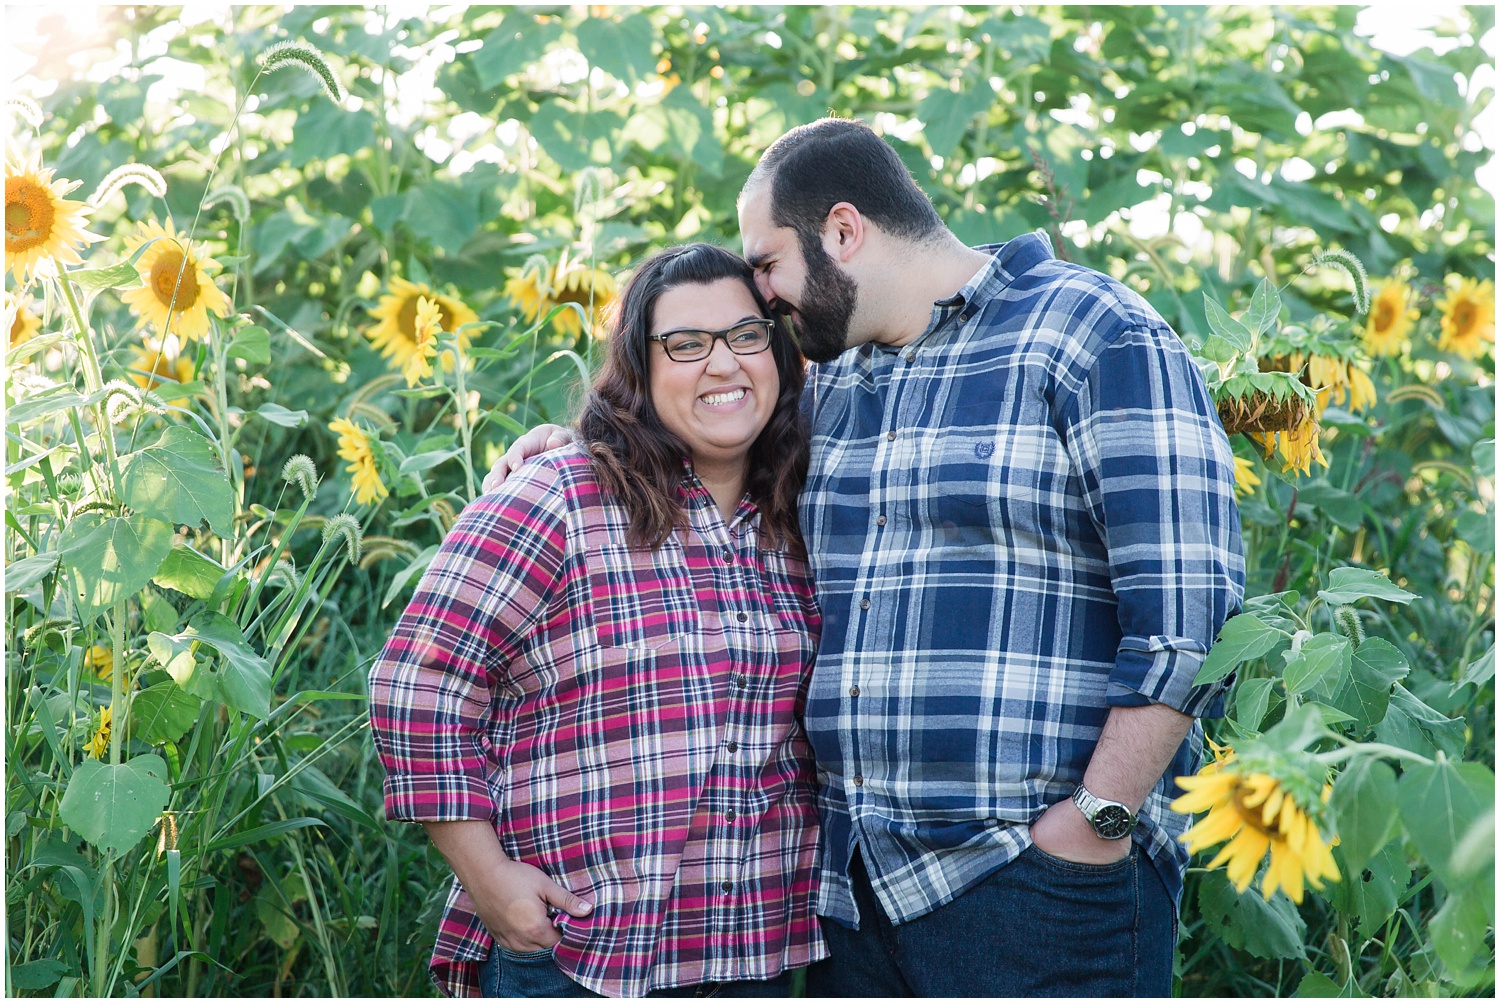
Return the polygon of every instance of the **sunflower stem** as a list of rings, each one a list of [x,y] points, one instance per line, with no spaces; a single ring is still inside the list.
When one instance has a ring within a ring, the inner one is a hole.
[[[461,437],[462,449],[461,455],[465,476],[466,495],[465,504],[473,501],[476,496],[472,452],[472,432],[468,416],[466,385],[461,345],[456,331],[452,351],[454,365],[456,394],[455,399],[456,419]]]
[[[1344,747],[1319,754],[1314,757],[1318,762],[1328,765],[1334,765],[1364,755],[1377,756],[1426,765],[1433,765],[1433,760],[1414,752],[1382,743],[1361,742],[1336,734],[1332,736]]]
[[[79,348],[84,362],[84,372],[86,391],[91,394],[99,392],[103,387],[102,370],[92,341],[91,330],[85,322],[84,315],[75,293],[65,273],[59,268],[58,282],[74,324]],[[121,496],[122,479],[112,429],[104,412],[103,401],[95,405],[96,419],[100,424],[101,434],[116,495]],[[88,445],[81,440],[78,447],[86,451]]]

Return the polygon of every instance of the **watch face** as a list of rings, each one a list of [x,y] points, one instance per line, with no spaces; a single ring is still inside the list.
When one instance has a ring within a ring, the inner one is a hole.
[[[1119,839],[1129,835],[1133,827],[1133,821],[1130,814],[1124,807],[1112,804],[1104,806],[1097,811],[1092,820],[1094,830],[1102,839]]]

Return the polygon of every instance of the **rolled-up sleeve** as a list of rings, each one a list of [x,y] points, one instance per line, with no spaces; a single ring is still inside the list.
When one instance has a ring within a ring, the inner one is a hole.
[[[1225,681],[1196,687],[1192,683],[1224,621],[1239,608],[1244,588],[1244,561],[1234,486],[1234,457],[1198,368],[1173,331],[1165,327],[1128,327],[1100,353],[1073,401],[1063,411],[1069,448],[1084,485],[1085,503],[1106,547],[1122,637],[1107,688],[1107,703],[1121,707],[1160,703],[1197,717],[1222,715]]]
[[[385,813],[390,820],[429,821],[493,819],[495,810],[489,776],[493,763],[487,733],[494,690],[531,629],[540,620],[562,574],[566,545],[566,506],[554,470],[534,463],[517,472],[499,491],[479,497],[464,509],[432,560],[369,675],[371,729],[383,768]]]

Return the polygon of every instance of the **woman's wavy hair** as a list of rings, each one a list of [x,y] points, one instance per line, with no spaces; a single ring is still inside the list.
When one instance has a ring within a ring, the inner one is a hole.
[[[578,427],[601,482],[622,501],[630,517],[627,539],[635,546],[659,547],[685,518],[681,492],[689,447],[663,424],[653,404],[650,391],[651,333],[657,301],[668,290],[688,284],[706,285],[726,278],[741,280],[764,317],[774,316],[756,287],[751,267],[735,253],[704,242],[666,248],[643,263],[628,283],[618,303],[604,364],[583,405]],[[804,382],[803,360],[783,320],[778,318],[770,346],[779,376],[780,391],[770,419],[749,450],[746,489],[760,509],[763,545],[801,553],[803,549],[795,508],[808,468],[809,438],[799,403]]]

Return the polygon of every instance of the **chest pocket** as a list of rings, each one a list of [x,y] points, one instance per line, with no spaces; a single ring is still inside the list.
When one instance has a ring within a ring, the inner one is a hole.
[[[699,608],[681,544],[673,537],[656,550],[632,548],[614,542],[588,547],[587,556],[594,624],[599,643],[605,647],[659,648],[699,628]]]

